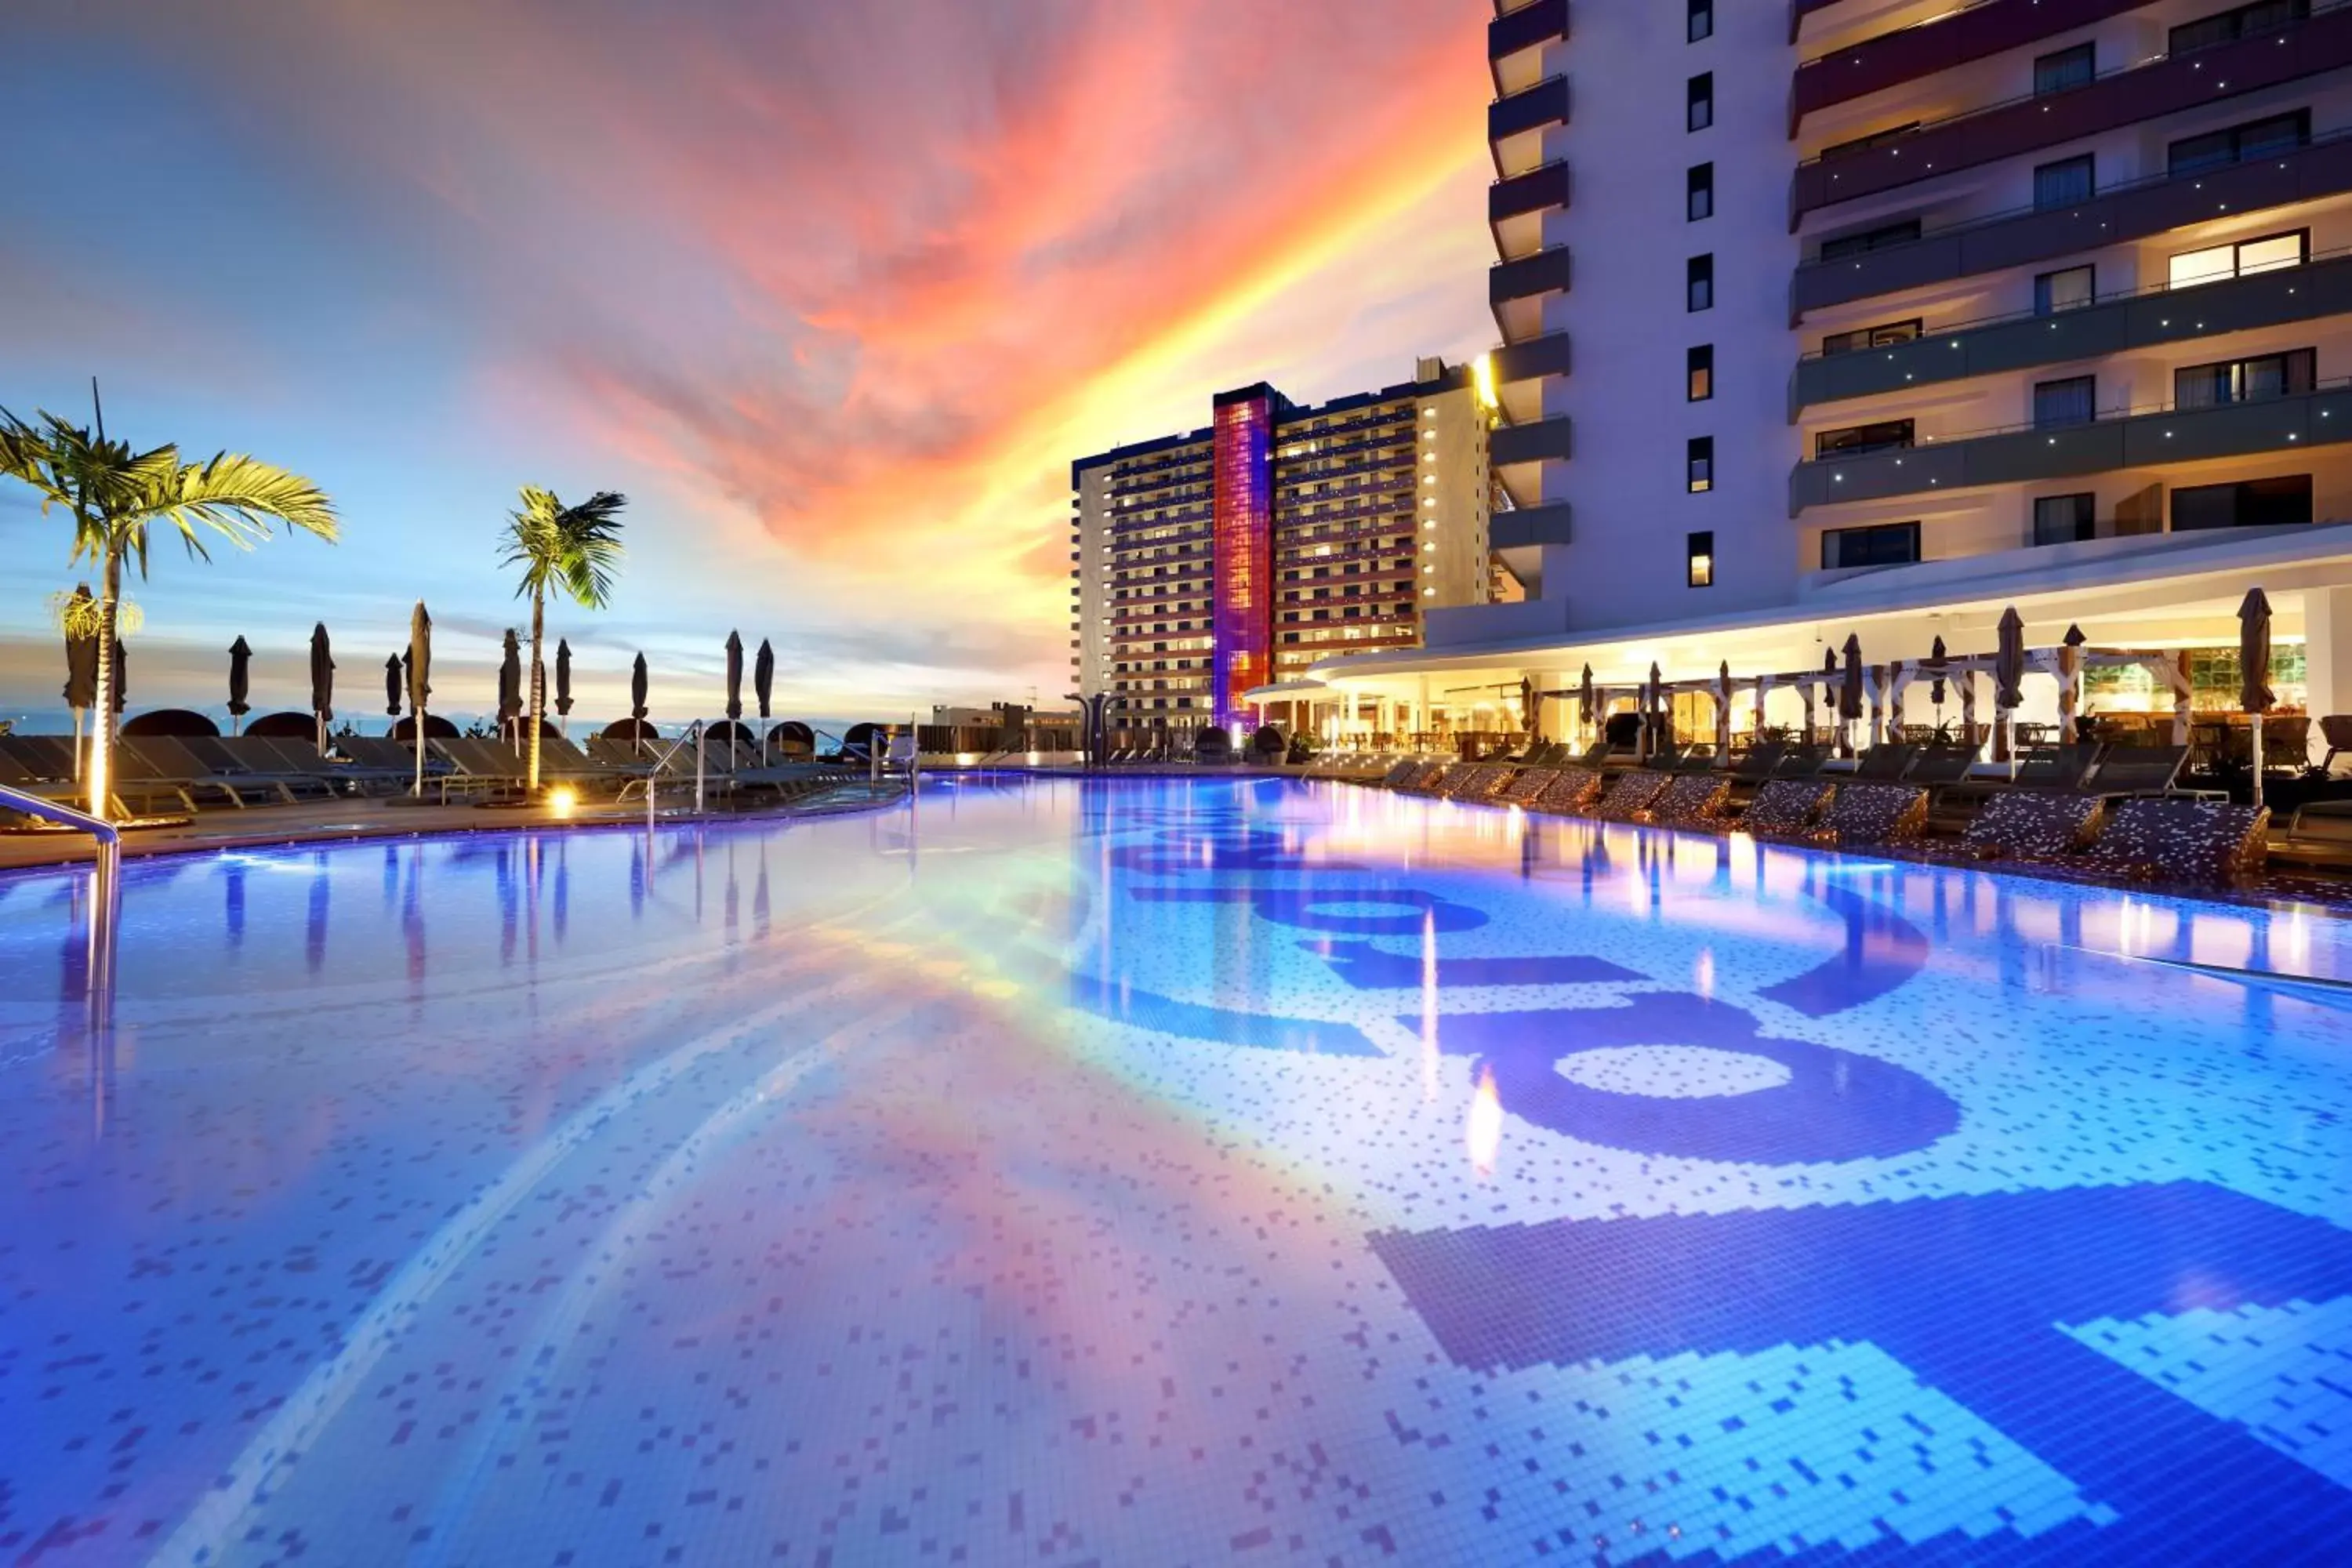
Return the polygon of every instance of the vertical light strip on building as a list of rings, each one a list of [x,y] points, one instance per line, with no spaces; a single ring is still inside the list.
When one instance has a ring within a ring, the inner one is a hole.
[[[1272,636],[1271,487],[1272,393],[1262,385],[1219,395],[1214,403],[1213,546],[1214,659],[1210,695],[1215,723],[1245,722],[1252,717],[1242,694],[1270,680]]]

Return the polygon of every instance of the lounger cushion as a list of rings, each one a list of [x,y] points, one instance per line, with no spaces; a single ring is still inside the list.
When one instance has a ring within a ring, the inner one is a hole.
[[[1821,823],[1819,837],[1826,842],[1847,847],[1885,845],[1916,838],[1924,829],[1927,813],[1927,792],[1912,785],[1872,781],[1855,781],[1840,785]]]
[[[1964,830],[1958,845],[1963,852],[1979,858],[2053,859],[2076,852],[2096,831],[2105,804],[2098,796],[2009,789],[1992,796]]]
[[[1590,811],[1600,796],[1604,783],[1602,775],[1595,770],[1580,765],[1559,769],[1557,774],[1546,786],[1537,804],[1543,811],[1570,815],[1582,815]]]
[[[1558,769],[1547,767],[1522,768],[1495,797],[1499,801],[1524,806],[1535,805],[1558,776]]]
[[[1635,769],[1621,774],[1608,788],[1594,809],[1595,816],[1610,820],[1631,821],[1649,809],[1672,782],[1671,775],[1644,769]]]
[[[1380,781],[1385,787],[1395,788],[1403,786],[1419,773],[1423,765],[1412,760],[1397,762]]]
[[[2143,879],[2208,884],[2230,882],[2260,871],[2266,858],[2269,810],[2217,802],[2148,798],[2122,801],[2089,851],[2089,863],[2096,869]]]
[[[1510,768],[1496,765],[1475,765],[1458,772],[1460,776],[1449,779],[1449,787],[1444,792],[1449,799],[1468,802],[1481,802],[1490,799],[1507,783],[1512,772]]]
[[[1731,788],[1727,778],[1700,774],[1685,774],[1675,777],[1647,813],[1650,820],[1665,826],[1702,826],[1716,824],[1727,811]]]
[[[1788,835],[1805,831],[1832,795],[1833,785],[1826,780],[1808,779],[1775,779],[1765,784],[1738,819],[1738,826],[1746,832],[1761,836]]]

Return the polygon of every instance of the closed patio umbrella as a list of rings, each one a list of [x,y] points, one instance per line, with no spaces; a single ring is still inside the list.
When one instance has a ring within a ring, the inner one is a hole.
[[[323,754],[326,750],[326,726],[333,717],[331,706],[334,666],[331,658],[329,635],[321,623],[315,624],[310,649],[310,709],[316,721],[319,751]]]
[[[1994,670],[1996,711],[1996,760],[2008,761],[2011,750],[2011,714],[2022,702],[2021,684],[2026,666],[2023,622],[2013,605],[2006,609],[2000,622]]]
[[[643,721],[647,719],[648,673],[645,656],[641,652],[635,656],[632,668],[631,683],[632,718],[639,722],[639,738],[636,743],[642,749]]]
[[[249,711],[249,666],[251,650],[246,638],[240,635],[229,647],[228,699],[227,710],[232,718],[232,734],[239,732],[243,717]]]
[[[79,584],[63,607],[60,617],[65,630],[67,674],[61,695],[72,712],[75,730],[77,780],[79,776],[84,714],[97,702],[98,640],[94,632],[97,618],[87,583]]]
[[[385,688],[388,715],[397,718],[402,709],[404,686],[401,656],[396,654],[388,657],[385,668]]]
[[[1939,635],[1934,639],[1928,662],[1936,673],[1931,684],[1931,702],[1938,712],[1938,722],[1940,726],[1940,710],[1946,700],[1947,688],[1944,671],[1948,657],[1944,641]]]
[[[2242,626],[2240,648],[2242,708],[2249,716],[2251,731],[2252,803],[2257,809],[2263,805],[2263,718],[2277,700],[2270,686],[2272,654],[2272,611],[2263,589],[2250,588],[2238,612]]]
[[[574,701],[571,689],[571,656],[567,640],[560,638],[555,659],[555,707],[560,718],[567,721],[562,727],[562,732],[568,736],[568,717]]]
[[[407,668],[408,689],[416,753],[415,794],[421,797],[428,738],[426,716],[430,691],[431,620],[425,603],[420,599],[413,611]]]
[[[1591,667],[1587,662],[1582,668],[1579,694],[1580,721],[1589,731],[1597,719],[1597,697]]]
[[[512,627],[504,634],[499,678],[497,719],[500,729],[511,739],[519,738],[517,724],[522,711],[522,680],[519,637]]]
[[[1541,741],[1537,692],[1532,679],[1523,676],[1520,685],[1520,709],[1523,726],[1531,743]]]
[[[1655,755],[1662,739],[1671,742],[1670,727],[1666,724],[1663,711],[1662,673],[1659,665],[1654,661],[1649,670],[1647,712],[1644,732],[1648,746],[1647,755]]]
[[[741,684],[743,670],[743,646],[738,631],[731,630],[726,643],[726,690],[725,715],[730,722],[740,721],[742,712]]]
[[[1730,749],[1733,698],[1732,679],[1727,659],[1720,662],[1718,675],[1717,727],[1718,757],[1727,755]]]
[[[1861,648],[1857,634],[1850,633],[1843,648],[1844,658],[1843,679],[1838,696],[1838,705],[1842,746],[1850,755],[1853,749],[1852,725],[1864,717],[1865,697]]]
[[[753,684],[759,716],[761,721],[762,766],[766,761],[766,752],[774,673],[774,655],[769,640],[763,638],[755,656],[753,669]]]

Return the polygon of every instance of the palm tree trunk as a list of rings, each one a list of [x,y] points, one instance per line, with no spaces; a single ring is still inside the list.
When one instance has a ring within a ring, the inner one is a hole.
[[[96,705],[86,778],[89,812],[102,820],[111,820],[111,755],[116,728],[113,694],[117,678],[114,655],[121,571],[121,548],[110,545],[106,558],[100,606]]]
[[[529,707],[528,788],[535,795],[540,788],[541,757],[541,731],[545,697],[544,668],[542,661],[544,588],[535,587],[532,599],[530,693]]]

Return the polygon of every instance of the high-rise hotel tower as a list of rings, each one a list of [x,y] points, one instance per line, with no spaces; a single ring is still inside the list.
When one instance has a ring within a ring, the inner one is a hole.
[[[1108,695],[1108,723],[1115,731],[1243,723],[1255,717],[1243,693],[1293,679],[1309,664],[1334,655],[1416,647],[1429,609],[1484,603],[1490,597],[1488,410],[1474,368],[1423,359],[1415,381],[1301,408],[1264,383],[1216,395],[1209,426],[1080,458],[1072,465],[1072,664],[1081,695]]]
[[[2352,3],[2298,0],[1502,0],[1490,25],[1494,364],[1501,416],[1492,459],[1515,510],[1496,515],[1493,544],[1528,586],[1529,600],[1440,618],[1425,649],[1356,662],[1331,679],[1377,695],[1528,673],[1548,687],[1591,662],[1602,680],[1632,679],[1655,659],[1669,677],[1817,668],[1822,645],[1858,632],[1873,659],[1990,649],[1994,620],[2013,603],[2041,647],[2078,623],[2093,644],[2195,649],[2234,643],[2238,598],[2259,584],[2276,609],[2281,699],[2320,713],[2352,710]]]

